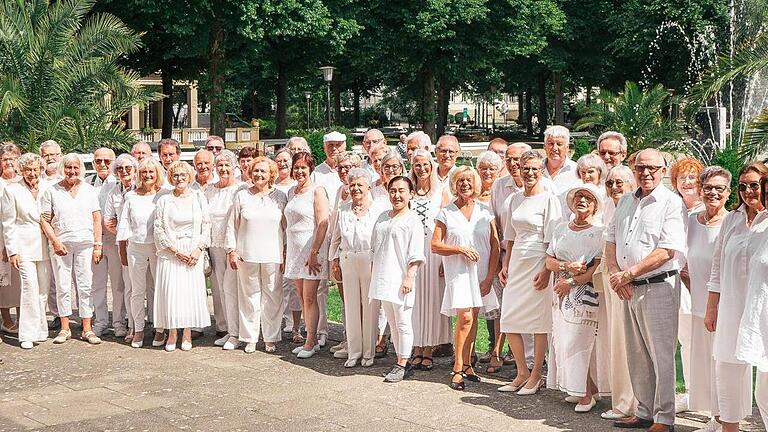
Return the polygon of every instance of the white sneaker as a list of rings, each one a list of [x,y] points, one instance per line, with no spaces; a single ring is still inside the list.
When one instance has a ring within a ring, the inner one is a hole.
[[[696,430],[693,432],[719,432],[723,429],[722,428],[721,424],[719,423],[713,418],[707,423],[706,423],[704,427]]]
[[[256,350],[256,343],[247,343],[245,346],[244,351],[247,353],[254,353]]]
[[[333,357],[339,359],[344,359],[348,358],[348,352],[346,348],[341,350],[340,350],[333,353]]]
[[[345,340],[336,345],[335,345],[328,350],[332,353],[336,353],[338,351],[347,349],[347,344],[346,340]]]
[[[688,394],[684,393],[676,396],[675,405],[675,412],[676,414],[688,411],[689,407]]]
[[[238,339],[233,336],[232,335],[223,346],[223,350],[234,350],[240,347],[243,344]]]
[[[214,343],[215,346],[223,347],[227,341],[228,341],[231,336],[229,334],[225,334],[224,336],[220,338],[215,340]]]
[[[29,341],[25,341],[20,343],[20,345],[22,349],[32,349],[34,346],[33,342]]]
[[[325,334],[318,334],[318,344],[321,348],[325,346],[327,342],[327,335]]]

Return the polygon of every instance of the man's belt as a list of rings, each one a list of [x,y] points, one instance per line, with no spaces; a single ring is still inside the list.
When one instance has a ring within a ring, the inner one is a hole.
[[[668,271],[649,277],[649,278],[633,280],[630,284],[634,286],[639,286],[651,284],[664,282],[668,278],[679,274],[679,270],[672,270]]]

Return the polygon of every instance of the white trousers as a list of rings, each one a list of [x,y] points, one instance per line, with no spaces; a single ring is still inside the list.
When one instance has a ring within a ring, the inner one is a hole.
[[[143,244],[139,243],[129,242],[127,247],[128,267],[128,271],[131,283],[131,295],[130,308],[133,319],[133,325],[134,331],[139,332],[144,331],[146,314],[145,301],[145,295],[147,299],[147,304],[150,304],[150,298],[154,298],[154,283],[148,283],[147,273],[152,275],[151,281],[154,281],[156,274],[157,257],[154,243]]]
[[[751,401],[752,393],[752,366],[748,364],[739,364],[716,361],[715,370],[716,375],[717,397],[721,421],[731,423],[737,423],[752,414],[752,405]]]
[[[762,372],[758,370],[756,378],[755,389],[755,399],[760,411],[764,423],[764,427],[768,427],[768,372]]]
[[[132,312],[131,311],[131,297],[132,293],[130,277],[128,269],[128,266],[121,266],[122,278],[123,282],[124,294],[123,298],[124,302],[125,313],[127,317],[128,325],[129,330],[134,328]],[[151,275],[147,274],[147,279]],[[113,319],[114,322],[114,316]]]
[[[49,284],[47,288],[47,299],[48,309],[54,317],[59,317],[57,302],[56,297],[56,284],[55,273],[53,269],[53,260],[49,259],[48,261],[44,261],[48,267],[49,279],[50,279]]]
[[[712,356],[712,348],[714,333],[706,331],[703,318],[692,315],[691,326],[691,347],[690,356],[698,361],[690,363],[690,381],[685,381],[689,395],[689,408],[693,411],[702,411],[709,412],[713,416],[719,416],[715,375],[715,362]]]
[[[19,270],[21,286],[20,308],[18,322],[19,342],[37,342],[46,340],[48,336],[48,330],[46,318],[47,289],[50,283],[49,260],[44,261],[20,261]]]
[[[211,281],[211,290],[212,294],[215,324],[217,332],[228,330],[225,294],[225,274],[228,267],[226,252],[223,248],[212,247],[208,249],[212,268]]]
[[[93,242],[63,242],[68,252],[63,256],[57,256],[51,247],[50,253],[56,278],[56,299],[59,316],[68,317],[72,314],[72,307],[71,290],[74,282],[77,291],[78,301],[78,313],[80,318],[89,319],[93,317],[93,299],[91,295]]]
[[[99,329],[104,330],[109,327],[109,315],[107,301],[107,284],[108,278],[112,293],[112,309],[113,313],[112,320],[113,327],[121,326],[125,317],[124,288],[122,273],[122,266],[120,260],[118,248],[114,241],[114,237],[111,239],[105,237],[102,260],[97,264],[93,265],[92,294],[95,309],[94,326]]]
[[[370,359],[374,358],[377,332],[377,312],[369,298],[369,290],[371,275],[371,252],[340,252],[340,265],[342,272],[342,281],[344,288],[344,299],[345,325],[347,341],[348,359],[357,359],[361,358]]]
[[[414,338],[412,324],[412,307],[406,307],[385,301],[381,301],[381,306],[385,314],[391,330],[391,336],[393,345],[398,356],[406,359],[410,358]]]
[[[258,343],[260,331],[262,331],[264,342],[277,342],[281,340],[281,328],[283,305],[283,286],[278,281],[279,264],[273,263],[252,263],[242,262],[237,273],[238,279],[237,290],[239,306],[238,320],[239,324],[239,340],[248,343]]]

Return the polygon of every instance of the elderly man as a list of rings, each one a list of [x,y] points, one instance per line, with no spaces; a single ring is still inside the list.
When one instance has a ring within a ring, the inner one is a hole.
[[[214,155],[214,157],[218,155],[225,147],[224,139],[222,137],[215,135],[209,135],[206,141],[205,149],[210,152]]]
[[[408,161],[410,161],[414,152],[418,149],[422,149],[426,151],[430,151],[431,143],[429,136],[425,133],[421,131],[417,131],[408,135],[405,140],[406,146],[406,152]]]
[[[142,141],[138,141],[133,145],[131,150],[131,154],[139,163],[146,158],[152,156],[152,151],[150,146],[146,142]]]
[[[366,169],[371,175],[371,185],[378,180],[380,176],[378,170],[375,166],[374,159],[372,153],[373,149],[383,145],[386,150],[387,146],[387,142],[385,137],[381,131],[377,129],[370,129],[365,134],[362,141],[362,146],[368,157],[368,161],[363,161],[362,168]]]
[[[181,155],[181,148],[179,142],[172,138],[166,138],[159,141],[158,146],[158,156],[162,165],[166,171],[172,163],[180,159]]]
[[[501,138],[493,138],[489,143],[487,149],[488,151],[492,151],[498,155],[504,161],[506,157],[506,151],[508,147],[508,142]],[[509,172],[505,163],[499,174],[498,178],[500,179],[509,175]]]
[[[438,168],[437,174],[440,181],[442,182],[443,186],[448,186],[449,179],[450,175],[456,167],[456,161],[461,148],[456,137],[452,135],[443,135],[437,141],[435,150]]]
[[[558,196],[564,194],[573,187],[581,184],[578,174],[577,164],[570,159],[569,153],[570,133],[568,129],[562,126],[551,126],[545,130],[544,149],[546,154],[544,176],[553,181],[555,188],[555,192]]]
[[[39,153],[45,165],[44,170],[40,175],[40,180],[45,182],[50,185],[62,179],[62,177],[58,173],[58,169],[62,156],[62,152],[61,148],[57,142],[53,140],[47,140],[40,145],[39,149]]]
[[[207,150],[199,150],[195,155],[193,160],[195,172],[196,172],[195,180],[191,187],[197,190],[204,191],[209,185],[214,184],[217,180],[214,175],[214,154]]]
[[[635,178],[639,186],[635,192],[625,194],[617,205],[615,216],[606,233],[606,255],[611,287],[623,301],[625,319],[625,332],[630,379],[638,404],[636,415],[613,423],[617,428],[647,428],[652,432],[672,431],[675,417],[675,354],[678,325],[677,315],[680,301],[680,282],[679,273],[686,249],[685,209],[679,196],[661,184],[667,170],[665,160],[656,149],[645,149],[638,154],[634,168]]]
[[[627,144],[626,139],[623,134],[613,131],[606,131],[599,136],[597,140],[597,148],[599,154],[609,169],[622,164],[627,155]]]
[[[93,264],[92,289],[92,294],[94,302],[94,322],[93,329],[97,336],[101,337],[109,326],[109,318],[107,300],[107,280],[111,286],[113,303],[112,307],[113,311],[112,322],[116,337],[123,337],[128,333],[124,320],[126,313],[124,300],[125,290],[122,268],[117,243],[115,237],[106,227],[108,220],[104,217],[102,231],[103,255],[102,260],[97,264]],[[117,181],[111,173],[115,157],[114,151],[108,148],[103,147],[96,150],[93,154],[93,165],[97,174],[86,177],[85,181],[97,188],[99,204],[102,214],[105,214],[107,200],[117,187]]]
[[[297,136],[289,138],[286,144],[286,148],[290,151],[292,155],[302,151],[305,152],[312,153],[308,143],[304,137]]]

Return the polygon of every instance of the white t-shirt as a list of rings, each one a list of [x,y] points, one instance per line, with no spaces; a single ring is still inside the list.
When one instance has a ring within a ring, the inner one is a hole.
[[[285,228],[283,212],[287,203],[287,196],[275,187],[267,196],[256,196],[247,188],[241,188],[235,192],[231,211],[229,213],[226,235],[226,250],[235,250],[246,263],[282,263],[285,239]]]
[[[385,301],[407,307],[413,307],[415,297],[414,290],[407,294],[403,294],[400,289],[408,266],[413,263],[423,263],[426,259],[424,255],[424,230],[419,217],[414,211],[391,219],[388,212],[382,212],[374,226],[371,244],[374,255],[371,277],[369,295],[369,299]]]
[[[154,243],[154,225],[156,213],[156,205],[160,197],[168,194],[168,191],[163,190],[151,195],[140,195],[134,190],[125,194],[117,229],[117,241],[129,241],[133,243],[144,244],[150,244]]]
[[[61,242],[94,242],[93,221],[93,212],[100,212],[97,190],[93,186],[81,181],[76,194],[73,198],[58,182],[46,189],[41,200],[41,213],[51,213],[52,217],[51,221],[54,231]]]
[[[689,215],[687,240],[688,246],[687,262],[690,279],[691,313],[697,317],[704,318],[708,296],[707,284],[710,278],[713,260],[713,254],[717,237],[722,227],[722,223],[715,225],[704,225],[699,222],[698,217],[699,211]]]
[[[320,186],[323,186],[327,193],[329,205],[329,209],[333,211],[333,207],[336,203],[336,195],[339,189],[343,184],[340,179],[337,172],[324,161],[322,164],[318,165],[312,173],[311,178],[314,183]]]

